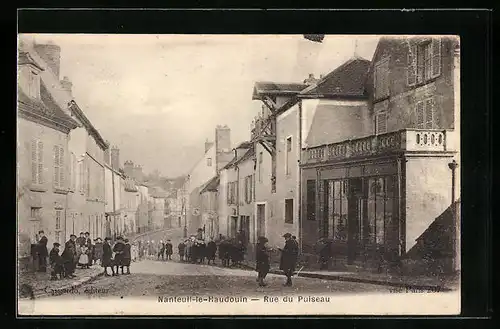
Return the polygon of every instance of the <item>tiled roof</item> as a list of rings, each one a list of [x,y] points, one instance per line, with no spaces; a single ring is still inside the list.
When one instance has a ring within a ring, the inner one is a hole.
[[[243,161],[248,159],[254,155],[255,154],[255,150],[254,147],[249,148],[244,154],[239,156],[240,157],[234,157],[230,162],[225,165],[222,169],[226,169],[231,167]]]
[[[218,187],[220,182],[220,178],[219,176],[215,176],[210,180],[201,188],[200,193],[200,194],[206,192],[213,192],[218,190]]]
[[[22,87],[18,87],[18,102],[19,110],[28,112],[28,113],[54,121],[56,121],[69,129],[75,128],[79,126],[78,122],[77,122],[68,115],[57,106],[51,106],[50,101],[46,104],[40,100],[30,97],[22,90]]]
[[[270,95],[274,96],[281,95],[293,95],[297,94],[302,90],[308,86],[304,84],[294,83],[285,83],[263,82],[255,82],[254,89],[252,99],[255,100],[259,100],[264,95]]]
[[[313,97],[346,96],[365,96],[365,81],[370,65],[370,61],[359,57],[355,57],[346,62],[325,76],[316,84],[305,89],[300,92],[299,97]]]
[[[253,143],[249,141],[245,141],[241,143],[237,146],[234,148],[243,148],[247,149],[252,147],[253,145]]]

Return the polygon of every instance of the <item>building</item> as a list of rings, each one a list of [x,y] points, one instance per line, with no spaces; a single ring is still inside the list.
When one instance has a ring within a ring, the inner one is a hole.
[[[150,223],[150,211],[148,187],[142,184],[138,184],[137,186],[139,193],[139,203],[136,212],[136,222],[137,232],[141,233],[149,231]]]
[[[44,231],[50,243],[57,242],[63,243],[66,237],[67,224],[68,192],[72,187],[71,158],[68,151],[69,133],[80,124],[55,103],[50,101],[51,96],[40,77],[47,68],[45,63],[34,59],[34,51],[22,44],[19,50],[18,67],[18,104],[17,171],[18,246],[18,256],[21,261],[29,259],[32,244],[37,243],[37,236],[39,229]]]
[[[234,149],[236,157],[220,170],[219,199],[218,205],[219,217],[219,233],[228,237],[241,239],[245,244],[255,243],[257,238],[255,228],[254,202],[255,198],[254,179],[255,181],[255,166],[256,162],[254,145],[250,142],[243,142]]]
[[[125,230],[125,234],[137,233],[138,231],[137,221],[138,209],[141,202],[141,196],[138,188],[134,180],[126,176],[123,181],[122,198],[121,196],[122,205],[123,205],[121,210],[124,218]]]
[[[294,83],[281,84],[269,82],[257,82],[254,87],[252,99],[263,102],[262,112],[255,118],[252,129],[252,140],[255,144],[256,161],[255,200],[255,230],[257,236],[265,235],[273,245],[281,244],[283,240],[282,235],[287,232],[299,236],[299,174],[300,144],[301,106],[295,96],[309,85]],[[310,78],[311,82],[316,80]]]
[[[186,234],[189,232],[194,234],[202,226],[201,205],[201,199],[200,192],[202,188],[209,180],[213,178],[222,167],[230,161],[233,155],[231,150],[230,127],[218,125],[215,130],[215,142],[205,142],[205,153],[189,172],[179,195],[181,206]]]
[[[382,263],[391,265],[393,260],[403,260],[412,250],[423,233],[445,212],[452,202],[451,174],[448,164],[455,158],[459,163],[458,92],[456,88],[458,69],[455,50],[459,43],[454,38],[381,38],[371,63],[367,63],[365,73],[362,65],[351,66],[360,59],[350,61],[328,75],[313,88],[301,92],[298,97],[302,102],[303,111],[307,112],[301,163],[302,203],[301,235],[304,253],[322,236],[333,239],[338,262],[376,268]],[[450,268],[450,256],[442,266]]]
[[[220,181],[220,177],[217,175],[206,183],[202,188],[200,192],[201,198],[201,210],[200,208],[202,219],[201,227],[204,232],[206,237],[214,239],[218,237],[220,233],[219,230],[219,225],[218,200],[219,196],[218,192]]]
[[[125,196],[125,175],[120,172],[119,157],[119,150],[116,146],[111,148],[111,152],[105,152],[105,163],[104,167],[105,171],[105,179],[104,183],[105,189],[105,206],[106,226],[105,235],[114,238],[125,234],[126,224],[125,213],[122,211],[125,206],[124,200],[121,198]]]
[[[165,204],[167,197],[167,193],[161,187],[155,186],[150,186],[148,189],[149,196],[150,214],[151,218],[150,219],[150,223],[149,230],[155,230],[160,229],[165,227]]]

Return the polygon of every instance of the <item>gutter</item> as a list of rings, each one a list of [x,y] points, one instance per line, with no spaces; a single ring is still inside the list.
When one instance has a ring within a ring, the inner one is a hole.
[[[297,206],[298,210],[299,232],[298,231],[299,241],[299,251],[302,252],[303,248],[303,231],[302,204],[302,168],[300,165],[302,158],[302,100],[298,104],[298,114],[299,112],[298,119],[299,120],[298,127],[298,151],[299,149],[298,156],[298,171],[297,184],[298,202]]]

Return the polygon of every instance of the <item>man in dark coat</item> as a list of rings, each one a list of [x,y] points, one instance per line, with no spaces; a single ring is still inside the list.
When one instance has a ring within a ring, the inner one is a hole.
[[[93,261],[94,245],[92,244],[92,240],[90,237],[90,233],[86,231],[85,236],[86,241],[85,243],[88,249],[87,248],[87,252],[89,263],[88,261],[88,266],[92,266],[93,265]]]
[[[76,240],[76,245],[79,247],[85,245],[86,241],[85,235],[84,232],[80,232],[79,236]]]
[[[117,236],[117,241],[115,244],[113,248],[113,252],[115,253],[114,264],[116,268],[115,275],[119,275],[119,269],[123,264],[123,260],[125,248],[125,245],[121,236],[119,236],[118,238]]]
[[[160,257],[161,257],[163,261],[165,257],[165,250],[166,246],[165,243],[162,242],[164,241],[160,241],[158,248],[158,252],[157,257],[159,261]]]
[[[55,242],[51,251],[50,252],[49,256],[50,266],[52,267],[51,276],[51,280],[57,280],[57,275],[61,280],[64,276],[63,258],[59,255],[59,250],[60,244],[56,242]]]
[[[180,261],[184,261],[184,257],[186,245],[185,245],[184,241],[181,241],[178,246],[178,254],[179,252]]]
[[[47,247],[48,240],[44,233],[45,232],[41,230],[38,234],[39,234],[39,240],[37,246],[37,253],[39,264],[38,271],[41,272],[46,272],[48,252]]]
[[[270,269],[269,252],[267,245],[268,239],[264,237],[259,237],[258,242],[256,246],[256,271],[258,272],[258,276],[257,281],[259,282],[259,286],[265,286],[267,285],[264,280],[268,273]]]
[[[121,269],[122,274],[130,274],[131,253],[131,246],[128,239],[125,239],[124,242],[125,244],[124,249],[122,262]],[[124,267],[128,268],[126,273],[124,273]]]
[[[216,243],[215,243],[212,238],[208,243],[206,248],[207,254],[208,263],[209,265],[211,260],[214,265],[215,261],[216,254],[217,248]]]
[[[173,252],[173,246],[170,239],[168,239],[165,245],[165,253],[167,260],[171,260],[172,258],[171,259]]]
[[[74,273],[76,266],[76,254],[77,256],[76,247],[76,235],[72,234],[71,234],[69,239],[65,244],[65,248],[61,256],[62,256],[64,267],[65,276],[71,278],[75,277]]]
[[[298,249],[295,242],[293,242],[292,236],[290,233],[286,233],[282,236],[285,238],[285,245],[283,249],[280,249],[281,253],[280,266],[280,270],[282,270],[287,278],[287,280],[284,286],[292,286],[292,282],[291,278],[294,272],[296,265],[298,253]]]
[[[114,268],[112,262],[112,249],[110,244],[110,240],[112,240],[108,237],[106,237],[104,241],[103,248],[102,260],[101,264],[104,269],[104,275],[106,276],[110,276],[107,271],[107,267],[111,267],[112,273],[113,277],[115,274]]]

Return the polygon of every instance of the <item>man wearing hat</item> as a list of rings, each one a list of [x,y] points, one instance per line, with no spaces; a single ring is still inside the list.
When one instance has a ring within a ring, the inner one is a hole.
[[[63,260],[61,256],[59,254],[59,250],[60,244],[56,242],[54,244],[53,242],[53,247],[49,255],[50,266],[52,267],[51,276],[51,280],[57,280],[57,275],[59,275],[59,278],[62,279],[64,275]]]
[[[297,260],[298,251],[295,242],[293,242],[292,236],[290,233],[286,233],[282,236],[285,238],[285,245],[283,249],[278,249],[281,251],[280,268],[284,273],[287,278],[287,280],[284,286],[292,286],[292,282],[291,278],[295,269]]]
[[[118,238],[117,236],[117,241],[113,247],[113,252],[115,253],[115,257],[114,264],[116,268],[115,275],[119,275],[118,271],[121,266],[122,270],[122,275],[123,273],[123,260],[124,256],[125,246],[123,239],[120,235]]]
[[[76,235],[71,234],[69,240],[65,243],[65,247],[63,252],[61,256],[63,260],[64,266],[64,273],[66,277],[73,278],[77,260]]]
[[[111,267],[112,273],[113,277],[115,274],[114,268],[112,262],[112,249],[110,243],[111,238],[107,237],[106,237],[104,241],[103,248],[102,260],[101,264],[104,269],[104,275],[106,276],[110,276],[107,271],[107,267]]]
[[[256,271],[258,272],[258,276],[257,280],[260,286],[265,286],[267,285],[264,280],[269,271],[270,267],[269,256],[269,251],[267,245],[268,239],[262,236],[258,238],[258,242],[256,246]]]

